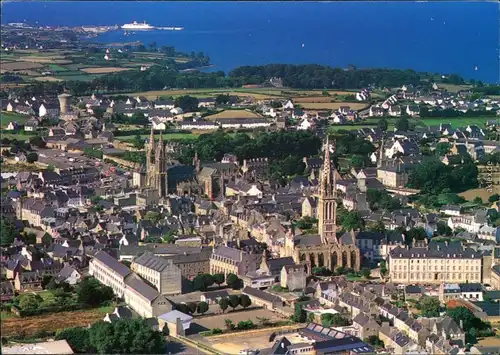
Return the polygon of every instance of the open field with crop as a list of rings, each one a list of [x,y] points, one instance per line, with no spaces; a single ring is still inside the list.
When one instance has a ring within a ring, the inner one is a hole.
[[[363,103],[355,102],[337,102],[331,103],[303,103],[299,104],[305,109],[318,110],[336,110],[340,108],[342,106],[348,106],[353,110],[360,110],[364,108],[366,108],[367,105]]]
[[[489,192],[486,188],[481,188],[468,190],[459,194],[459,196],[463,197],[464,198],[468,201],[472,201],[473,199],[477,197],[481,197],[483,201],[487,201],[489,197],[495,193],[500,193],[500,186],[499,188],[497,184],[496,190],[497,188],[497,191],[495,191],[495,187],[493,187],[492,191]]]
[[[80,69],[80,71],[91,74],[96,74],[111,73],[120,72],[124,71],[131,70],[131,68],[111,67],[98,67],[94,68],[84,68]]]
[[[69,60],[63,59],[66,58],[61,56],[45,57],[40,57],[31,56],[27,57],[22,57],[18,59],[21,61],[37,63],[61,64],[70,64],[73,63]]]
[[[473,87],[470,85],[464,85],[446,84],[438,84],[438,87],[444,89],[445,89],[449,92],[455,93],[461,90],[467,90]]]
[[[64,79],[54,77],[52,76],[40,76],[42,77],[38,77],[34,78],[34,80],[39,81],[56,82],[64,81],[62,80]]]
[[[26,70],[42,68],[43,67],[40,63],[20,62],[7,62],[9,63],[2,62],[1,65],[2,70],[9,71],[15,71]]]
[[[56,330],[72,327],[84,327],[103,319],[106,313],[113,311],[113,307],[103,307],[97,309],[67,312],[53,313],[27,317],[7,317],[5,320],[2,316],[2,335],[9,337],[24,332],[27,336],[32,335],[38,331],[42,330],[49,331],[58,331]]]
[[[223,118],[261,118],[263,117],[253,112],[246,110],[225,110],[213,115],[211,115],[206,117],[207,120],[215,120]]]

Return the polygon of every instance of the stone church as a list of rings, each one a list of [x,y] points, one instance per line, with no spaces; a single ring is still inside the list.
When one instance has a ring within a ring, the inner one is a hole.
[[[289,234],[282,249],[281,256],[291,256],[297,264],[304,264],[309,274],[314,267],[325,267],[331,270],[341,267],[351,268],[359,272],[361,259],[360,251],[353,236],[352,241],[347,238],[340,238],[337,233],[338,229],[336,223],[336,211],[337,205],[336,178],[337,172],[330,159],[330,151],[331,147],[327,138],[324,151],[324,155],[323,166],[321,170],[320,183],[318,194],[317,216],[318,218],[318,235],[295,235]]]

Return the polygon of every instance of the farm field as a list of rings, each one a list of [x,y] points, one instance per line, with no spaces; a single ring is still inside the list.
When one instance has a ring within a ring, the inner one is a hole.
[[[211,115],[206,117],[207,120],[214,120],[224,118],[262,118],[262,116],[247,110],[225,110],[213,115]]]
[[[488,192],[486,188],[481,188],[468,190],[459,194],[459,196],[463,197],[464,198],[468,201],[472,201],[473,199],[477,197],[481,197],[483,201],[487,201],[490,196],[494,194],[495,187],[493,187],[493,191],[492,192]],[[497,190],[500,189],[497,185]],[[496,192],[499,193],[499,191]]]
[[[111,73],[120,72],[124,71],[131,70],[131,68],[110,67],[109,67],[98,67],[94,68],[84,68],[80,69],[80,71],[91,74],[98,74]]]
[[[110,306],[89,310],[44,314],[39,316],[21,317],[14,316],[12,317],[2,318],[2,332],[3,336],[12,336],[21,332],[24,332],[27,336],[31,335],[40,330],[51,331],[72,327],[83,327],[103,319],[106,314],[113,311],[114,307]]]
[[[42,76],[34,78],[34,80],[39,81],[56,82],[63,81],[63,79],[54,77],[52,76]]]
[[[2,62],[1,64],[2,70],[7,71],[15,71],[26,70],[42,68],[43,66],[39,63],[19,62]]]
[[[321,110],[334,110],[338,109],[342,106],[349,106],[353,110],[360,110],[366,107],[367,105],[363,103],[353,102],[355,103],[347,102],[336,102],[330,103],[332,102],[328,103],[300,103],[300,104],[304,109]]]

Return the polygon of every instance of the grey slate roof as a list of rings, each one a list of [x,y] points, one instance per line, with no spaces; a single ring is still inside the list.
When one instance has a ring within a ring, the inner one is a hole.
[[[120,275],[120,276],[125,277],[131,273],[131,270],[126,266],[120,263],[119,261],[112,257],[110,255],[103,251],[99,251],[99,252],[95,254],[94,258],[100,261],[108,267]]]
[[[144,281],[134,274],[133,274],[125,281],[126,287],[127,287],[132,289],[149,301],[151,302],[155,299],[160,295],[158,291],[144,282]]]
[[[147,252],[133,260],[135,264],[136,263],[145,267],[152,269],[156,271],[161,272],[166,268],[172,263],[171,260],[166,259],[156,256],[152,253],[151,252]]]

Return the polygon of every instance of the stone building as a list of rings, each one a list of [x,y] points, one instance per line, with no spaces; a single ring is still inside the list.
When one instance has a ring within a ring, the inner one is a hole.
[[[359,270],[361,261],[360,250],[356,245],[356,241],[354,235],[348,240],[337,237],[336,215],[337,201],[337,193],[335,189],[336,183],[336,169],[332,165],[330,158],[330,151],[331,147],[327,138],[324,151],[323,167],[321,173],[321,178],[318,196],[317,210],[318,224],[318,235],[289,235],[285,238],[285,242],[280,252],[281,256],[292,256],[297,264],[302,264],[309,274],[313,267],[325,267],[333,270],[340,266]]]
[[[401,284],[440,284],[444,282],[451,283],[473,283],[482,282],[483,269],[482,265],[483,259],[483,253],[472,249],[463,247],[460,242],[454,243],[431,242],[421,245],[414,244],[412,247],[396,247],[389,253],[388,260],[388,265],[391,282]]]
[[[182,278],[180,269],[175,265],[171,259],[167,259],[157,256],[150,252],[147,252],[134,259],[131,265],[131,270],[136,273],[144,279],[148,281],[163,295],[177,295],[182,293]]]
[[[281,272],[280,283],[282,288],[286,288],[290,291],[300,290],[304,290],[306,286],[306,274],[303,265],[287,265],[282,268]]]
[[[230,273],[237,275],[245,275],[251,272],[255,272],[262,261],[262,254],[253,253],[222,245],[216,248],[215,248],[210,258],[210,274],[222,273],[226,275]]]

